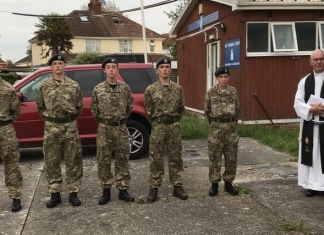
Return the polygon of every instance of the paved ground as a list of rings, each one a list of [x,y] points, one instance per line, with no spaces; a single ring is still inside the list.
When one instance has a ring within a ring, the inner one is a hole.
[[[169,234],[248,234],[324,234],[323,216],[324,212],[324,196],[319,196],[311,198],[304,197],[304,192],[297,184],[297,169],[296,164],[289,161],[291,157],[264,146],[249,138],[241,138],[239,146],[239,166],[235,182],[241,189],[252,192],[235,197],[229,195],[223,191],[223,183],[221,183],[219,196],[209,198],[207,140],[183,141],[183,154],[185,166],[184,179],[184,188],[191,197],[186,201],[182,201],[172,196],[172,189],[169,185],[167,172],[163,184],[159,191],[159,201],[153,204],[144,203],[148,192],[148,158],[130,161],[131,167],[132,180],[130,193],[136,197],[136,203],[126,203],[117,199],[118,193],[116,189],[112,189],[112,200],[107,205],[99,206],[98,200],[102,193],[97,176],[97,166],[93,148],[84,148],[84,175],[82,189],[79,195],[83,206],[74,209],[68,202],[68,195],[65,190],[62,194],[63,203],[52,209],[46,209],[46,202],[49,198],[45,176],[42,172],[43,162],[41,151],[22,151],[21,167],[24,179],[23,210],[13,214],[10,210],[11,201],[7,194],[3,178],[0,183],[0,234],[12,235],[17,234],[29,235],[62,234]],[[293,225],[297,223],[301,224],[299,232],[281,230],[282,225]],[[1,163],[0,170],[3,175],[3,167]]]

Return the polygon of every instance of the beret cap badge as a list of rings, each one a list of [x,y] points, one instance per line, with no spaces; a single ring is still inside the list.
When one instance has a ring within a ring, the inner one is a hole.
[[[156,68],[160,67],[158,66],[162,64],[167,64],[171,65],[171,59],[167,57],[164,57],[160,59],[156,62]]]
[[[217,77],[222,74],[225,74],[230,75],[230,71],[229,71],[228,67],[224,66],[221,66],[217,68],[215,72],[215,76]]]
[[[105,68],[105,65],[108,63],[113,63],[117,65],[118,67],[118,63],[117,59],[116,59],[112,57],[109,57],[105,59],[102,63],[102,68]]]
[[[61,61],[65,63],[65,59],[62,55],[58,54],[53,55],[50,59],[49,58],[48,65],[51,65],[53,61],[57,60]]]

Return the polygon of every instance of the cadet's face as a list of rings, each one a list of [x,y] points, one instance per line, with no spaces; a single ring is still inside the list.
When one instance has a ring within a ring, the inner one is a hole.
[[[63,61],[57,60],[55,61],[53,61],[51,65],[52,70],[54,74],[59,75],[63,74],[64,73],[64,69],[66,65],[65,64]]]
[[[107,77],[111,79],[115,79],[116,77],[116,75],[118,71],[118,66],[114,63],[108,63],[105,65],[104,72],[106,73]]]
[[[315,73],[320,73],[324,71],[324,53],[320,50],[316,50],[312,55],[310,61],[310,63]]]
[[[226,86],[229,82],[229,75],[227,74],[220,74],[220,75],[216,77],[218,84],[222,87]]]
[[[159,76],[163,78],[168,78],[170,76],[171,70],[171,66],[168,64],[162,64],[158,66],[157,71]]]

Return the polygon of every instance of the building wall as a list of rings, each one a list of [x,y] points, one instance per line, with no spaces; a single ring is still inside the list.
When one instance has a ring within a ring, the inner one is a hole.
[[[206,60],[207,54],[206,49],[205,36],[203,32],[194,36],[186,38],[177,42],[177,50],[178,70],[179,82],[183,87],[185,95],[186,106],[199,110],[203,110],[203,105],[206,92],[206,67],[207,65]],[[199,4],[203,4],[203,15],[206,16],[216,11],[219,11],[219,18],[221,18],[232,13],[231,8],[208,0],[200,0],[187,19],[176,37],[179,38],[184,37],[193,33],[198,32],[198,30],[187,32],[187,26],[199,19]],[[219,32],[221,42],[226,36],[235,38],[237,34],[233,37],[233,30],[229,35],[225,35]],[[209,34],[215,33],[215,29],[207,30],[207,39]],[[225,62],[223,58],[221,64]],[[224,48],[221,45],[221,50]]]
[[[48,60],[48,59],[49,58],[45,59],[40,58],[42,57],[41,52],[42,54],[42,46],[39,46],[35,43],[31,43],[32,59],[32,66],[39,66],[43,64],[46,64]]]
[[[155,40],[157,39],[147,39],[146,42],[146,49],[149,54],[150,52],[150,41],[153,40],[155,45],[154,52],[151,53],[156,53],[160,54],[163,53],[162,45],[163,39]],[[133,53],[143,53],[143,40],[141,39],[135,39],[137,40],[133,40]]]
[[[300,10],[290,11],[258,11],[232,12],[231,7],[206,0],[200,0],[187,19],[177,35],[178,39],[197,31],[187,33],[187,26],[199,19],[198,8],[199,3],[203,3],[203,15],[205,16],[219,10],[219,20],[213,23],[221,21],[227,26],[227,33],[219,32],[220,49],[221,53],[220,60],[221,65],[225,63],[225,56],[224,54],[225,42],[232,39],[239,38],[241,43],[240,60],[241,64],[239,69],[231,69],[230,85],[234,86],[238,90],[241,107],[240,120],[268,120],[265,110],[272,119],[286,119],[297,118],[293,106],[294,98],[299,80],[310,72],[309,55],[291,56],[287,55],[283,56],[247,57],[246,52],[246,21],[262,21],[267,22],[276,21],[280,22],[285,21],[320,21],[322,16],[316,11],[304,11]],[[199,34],[177,41],[178,59],[178,68],[179,82],[183,86],[185,95],[186,106],[198,110],[203,110],[203,104],[205,95],[207,90],[206,85],[206,58],[207,56],[204,32]],[[211,29],[206,31],[208,40],[208,35],[216,32]],[[258,102],[257,97],[262,105]]]
[[[5,63],[0,63],[0,70],[3,69],[7,68],[9,66]]]
[[[117,39],[100,39],[100,53],[105,54],[120,53],[119,50],[119,40]],[[46,64],[49,58],[43,59],[41,59],[42,56],[40,55],[42,50],[42,46],[37,46],[36,43],[32,43],[32,64],[35,66]],[[74,38],[73,40],[72,38],[73,48],[70,52],[74,54],[78,53],[82,53],[86,51],[86,39],[82,38]],[[163,39],[147,39],[146,43],[147,47],[147,52],[150,53],[150,40],[154,40],[155,46],[153,54],[154,53],[160,54],[163,53],[162,45]],[[129,39],[132,40],[132,53],[143,53],[143,43],[142,39]]]

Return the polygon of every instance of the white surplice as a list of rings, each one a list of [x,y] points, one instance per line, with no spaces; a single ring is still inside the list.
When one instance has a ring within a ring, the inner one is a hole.
[[[310,120],[312,117],[312,113],[309,112],[311,106],[305,103],[304,99],[305,93],[305,81],[308,75],[301,79],[298,85],[298,88],[295,97],[294,108],[297,114],[301,119],[300,125],[299,142],[298,170],[298,184],[304,188],[319,191],[324,191],[324,174],[322,173],[320,153],[319,127],[318,125],[314,125],[313,140],[313,162],[312,166],[308,166],[301,164],[301,134],[304,120]],[[314,73],[315,81],[315,96],[320,97],[322,86],[324,79],[324,72],[320,73]],[[315,119],[318,119],[318,116],[315,116]]]

